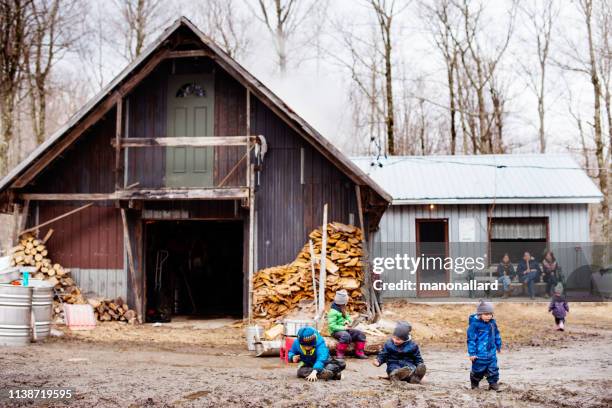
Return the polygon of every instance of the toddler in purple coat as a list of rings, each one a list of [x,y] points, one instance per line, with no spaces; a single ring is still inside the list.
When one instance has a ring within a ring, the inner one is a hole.
[[[556,329],[559,331],[564,331],[564,325],[566,316],[569,311],[569,307],[568,303],[561,293],[561,290],[555,288],[555,290],[548,309],[553,315],[555,319]]]

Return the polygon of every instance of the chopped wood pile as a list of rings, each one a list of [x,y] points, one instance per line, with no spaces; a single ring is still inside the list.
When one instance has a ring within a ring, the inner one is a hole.
[[[58,263],[53,263],[49,256],[46,243],[51,235],[51,230],[44,239],[40,240],[31,234],[25,234],[20,237],[19,244],[12,248],[12,257],[11,264],[14,266],[27,266],[34,267],[35,271],[31,276],[31,278],[45,280],[54,286],[57,294],[61,297],[62,302],[73,304],[82,304],[86,303],[85,299],[83,295],[70,274],[70,270],[65,268]],[[54,310],[60,308],[60,302],[56,300]]]
[[[125,303],[121,297],[119,297],[113,300],[98,298],[93,298],[88,300],[88,303],[91,304],[94,309],[94,314],[97,320],[102,321],[123,321],[132,324],[136,323],[136,312],[128,307],[127,303]]]
[[[253,287],[254,291],[254,315],[261,318],[272,319],[283,316],[297,307],[300,301],[314,299],[311,259],[309,243],[307,242],[292,263],[259,270],[254,277]],[[349,293],[352,300],[349,304],[349,311],[362,311],[366,304],[362,299],[361,287],[364,279],[364,273],[362,267],[362,231],[357,227],[336,222],[327,223],[326,274],[326,301],[332,301],[337,290],[346,289]],[[322,229],[316,229],[309,234],[309,238],[313,241],[318,292],[319,263],[322,246]]]
[[[11,266],[27,266],[36,268],[31,278],[45,280],[54,286],[56,295],[53,306],[53,317],[63,319],[63,312],[62,303],[75,304],[86,304],[87,300],[70,274],[70,270],[57,263],[51,261],[46,244],[53,232],[51,228],[42,241],[29,233],[23,234],[19,240],[19,244],[12,248]],[[137,316],[134,311],[128,309],[127,305],[121,299],[118,306],[116,301],[105,300],[107,306],[96,316],[101,321],[119,320],[133,323],[132,315]]]

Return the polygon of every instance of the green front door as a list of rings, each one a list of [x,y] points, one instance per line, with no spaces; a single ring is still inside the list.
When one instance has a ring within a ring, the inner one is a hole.
[[[200,137],[213,135],[214,101],[214,78],[212,74],[170,75],[168,83],[168,99],[167,103],[168,119],[168,137]],[[166,187],[213,187],[213,173],[214,147],[171,147],[166,149],[166,160],[165,183]]]

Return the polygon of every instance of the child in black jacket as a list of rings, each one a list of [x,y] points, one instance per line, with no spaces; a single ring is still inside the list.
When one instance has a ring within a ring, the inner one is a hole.
[[[410,339],[411,325],[406,322],[398,322],[391,338],[385,343],[383,348],[373,363],[377,367],[385,363],[387,364],[387,372],[391,381],[406,381],[417,384],[420,383],[426,372],[426,367],[421,356],[418,345]]]

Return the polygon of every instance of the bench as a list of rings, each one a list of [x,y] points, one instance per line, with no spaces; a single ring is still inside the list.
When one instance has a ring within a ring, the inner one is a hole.
[[[497,264],[493,265],[490,265],[487,269],[479,271],[472,271],[468,274],[469,278],[479,282],[493,282],[497,280]],[[517,277],[515,277],[510,284],[510,296],[527,296],[527,284],[525,283],[519,282]],[[546,284],[545,282],[536,282],[534,285],[534,289],[535,295],[540,296],[545,294]],[[500,282],[500,289],[497,293],[498,296],[503,295]],[[486,290],[485,293],[488,298],[491,295],[490,290]],[[469,297],[474,297],[472,292]],[[517,265],[513,263],[515,270]]]

